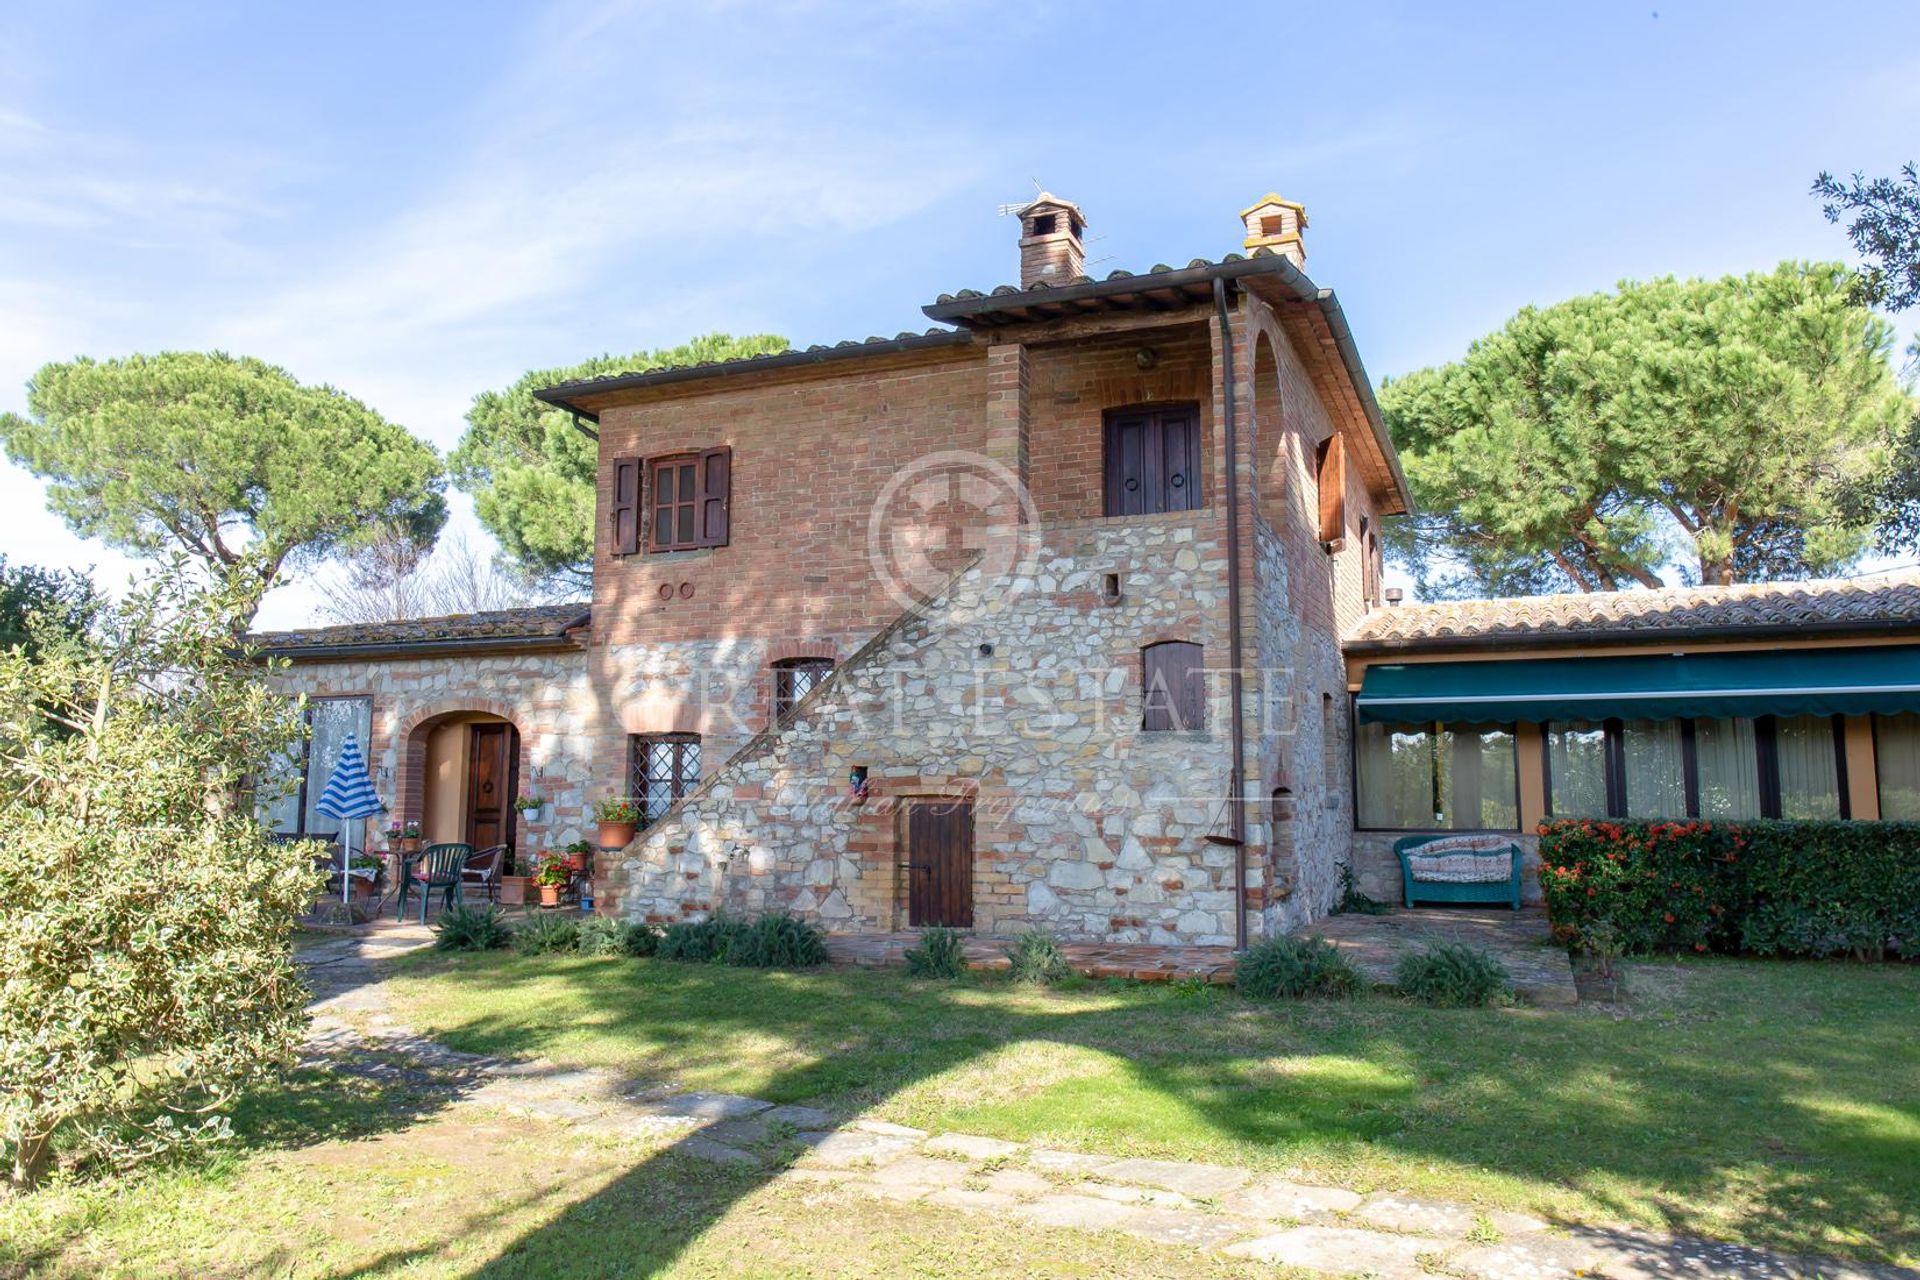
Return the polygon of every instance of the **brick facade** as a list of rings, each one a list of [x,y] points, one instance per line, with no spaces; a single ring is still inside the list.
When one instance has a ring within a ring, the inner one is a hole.
[[[1330,909],[1352,838],[1345,681],[1337,634],[1364,614],[1362,519],[1376,525],[1376,461],[1348,467],[1345,544],[1321,545],[1313,461],[1316,445],[1337,431],[1362,430],[1348,404],[1328,405],[1322,350],[1298,351],[1304,322],[1249,290],[1231,294],[1231,349],[1222,346],[1213,308],[1193,302],[1044,317],[982,330],[971,341],[886,347],[853,359],[742,367],[713,378],[634,385],[595,399],[601,455],[591,621],[576,647],[537,657],[300,663],[284,679],[311,692],[367,691],[376,699],[375,762],[391,772],[404,810],[419,805],[419,732],[444,710],[490,710],[519,728],[524,772],[557,802],[534,844],[576,838],[594,797],[626,794],[630,735],[687,732],[702,738],[701,788],[625,852],[603,858],[596,887],[602,908],[638,918],[677,919],[721,907],[794,910],[837,930],[889,930],[908,924],[904,801],[962,794],[975,800],[974,924],[987,932],[1043,925],[1069,937],[1171,943],[1232,941],[1236,850],[1204,839],[1231,829],[1225,402],[1230,364],[1242,475],[1240,617],[1244,646],[1246,928],[1253,934],[1291,928]],[[723,547],[617,556],[611,534],[613,461],[731,449],[730,531]],[[1105,516],[1105,417],[1113,408],[1193,405],[1199,438],[1198,509],[1127,518]],[[1142,647],[1163,639],[1202,644],[1210,674],[1207,728],[1173,735],[1141,731]],[[772,724],[773,663],[792,657],[832,658],[837,672],[786,726]],[[868,797],[850,802],[845,779],[855,766],[868,769]],[[954,473],[929,464],[957,454],[973,460]],[[998,564],[996,536],[1026,558]]]

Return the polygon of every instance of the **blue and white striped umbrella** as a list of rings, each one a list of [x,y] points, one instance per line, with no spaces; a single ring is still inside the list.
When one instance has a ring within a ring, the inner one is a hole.
[[[315,804],[315,811],[322,815],[347,820],[362,819],[384,811],[385,807],[377,795],[356,739],[349,734],[343,745],[322,795]],[[341,878],[342,902],[347,901],[352,852],[352,825],[350,820],[343,830]]]

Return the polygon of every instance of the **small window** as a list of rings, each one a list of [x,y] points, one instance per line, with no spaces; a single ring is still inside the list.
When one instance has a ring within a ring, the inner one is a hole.
[[[1143,668],[1143,730],[1150,732],[1199,730],[1204,728],[1205,687],[1204,649],[1200,644],[1178,641],[1166,641],[1147,646],[1142,650]]]
[[[674,551],[727,545],[729,533],[730,449],[720,448],[652,460],[649,469],[650,500],[648,546],[651,551]],[[620,475],[616,468],[616,488]]]
[[[693,734],[650,734],[629,736],[630,791],[643,827],[651,825],[697,785],[700,771],[700,737]]]
[[[1344,539],[1346,523],[1344,446],[1339,435],[1334,435],[1321,442],[1316,451],[1316,484],[1318,500],[1318,527],[1320,540],[1328,545]]]
[[[1285,219],[1283,215],[1267,215],[1259,219],[1260,235],[1263,237],[1276,237],[1285,233]]]
[[[783,718],[816,687],[833,669],[832,660],[817,658],[798,658],[774,663],[774,716],[776,720]]]
[[[1056,214],[1049,213],[1033,216],[1031,234],[1037,236],[1053,234],[1057,230],[1058,220]]]
[[[1105,515],[1124,516],[1197,509],[1200,504],[1198,414],[1194,405],[1163,409],[1110,410],[1105,421]]]

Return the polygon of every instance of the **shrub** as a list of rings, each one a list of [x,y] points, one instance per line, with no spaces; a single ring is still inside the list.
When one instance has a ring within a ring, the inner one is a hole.
[[[506,924],[503,913],[496,906],[459,906],[442,913],[433,926],[435,947],[440,950],[468,952],[496,949],[509,945],[512,932]]]
[[[513,931],[513,947],[519,953],[525,955],[572,952],[578,950],[581,939],[581,927],[578,921],[567,915],[543,915],[536,915]]]
[[[1322,939],[1284,935],[1263,940],[1248,948],[1236,965],[1235,983],[1241,994],[1258,999],[1318,997],[1349,997],[1359,993],[1367,985],[1361,974],[1332,944]]]
[[[1049,986],[1071,975],[1073,970],[1054,935],[1044,930],[1031,930],[1021,934],[1006,951],[1010,964],[1010,975],[1015,982]]]
[[[918,977],[950,979],[959,977],[967,968],[962,937],[958,931],[946,927],[934,926],[924,930],[917,945],[905,953],[904,958],[909,974]]]
[[[1827,821],[1730,823],[1692,822],[1619,823],[1584,820],[1541,825],[1542,886],[1555,930],[1573,941],[1598,920],[1612,921],[1622,951],[1690,950],[1821,956],[1850,953],[1872,957],[1893,946],[1911,954],[1920,943],[1920,823]]]
[[[317,844],[270,842],[250,803],[232,803],[248,779],[302,738],[298,704],[268,686],[269,665],[251,663],[234,645],[254,602],[247,589],[208,587],[176,565],[139,586],[90,634],[33,620],[32,644],[0,647],[0,971],[0,1165],[0,1181],[22,1191],[51,1172],[55,1148],[76,1159],[123,1165],[226,1137],[232,1100],[294,1059],[305,1033],[307,995],[292,964],[292,928],[322,882],[311,866]],[[285,783],[261,782],[262,802],[286,796]]]
[[[640,956],[651,955],[659,937],[648,925],[594,915],[579,924],[578,949],[582,954],[608,956]]]
[[[1509,985],[1509,974],[1503,965],[1485,952],[1458,943],[1437,943],[1422,950],[1404,955],[1396,966],[1396,984],[1404,995],[1426,1003],[1447,1007],[1468,1007],[1488,1004],[1505,994]]]
[[[783,913],[767,913],[737,931],[730,940],[726,950],[719,958],[729,965],[759,968],[807,968],[825,964],[828,958],[823,933],[813,925]]]
[[[667,927],[657,946],[656,954],[659,959],[686,962],[718,962],[724,959],[734,939],[747,926],[722,912],[715,912],[704,920],[675,922]]]

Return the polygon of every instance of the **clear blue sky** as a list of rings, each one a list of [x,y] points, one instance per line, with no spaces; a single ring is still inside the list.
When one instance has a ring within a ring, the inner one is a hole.
[[[350,390],[444,449],[456,442],[470,397],[534,367],[675,343],[704,330],[777,331],[802,344],[924,327],[917,307],[942,292],[1011,278],[1015,225],[994,210],[1042,185],[1082,203],[1100,272],[1235,250],[1237,210],[1270,188],[1309,207],[1309,274],[1339,292],[1375,378],[1452,358],[1519,307],[1658,273],[1716,274],[1847,252],[1806,191],[1817,170],[1888,172],[1920,154],[1920,5],[1890,3],[1366,4],[1318,15],[1312,6],[1087,3],[629,4],[148,4],[10,0],[0,23],[0,408],[24,408],[24,381],[45,360],[217,345]],[[125,560],[69,534],[44,510],[37,482],[0,462],[0,550],[18,560],[98,566],[103,581],[124,577]],[[300,621],[314,600],[311,584],[276,593],[262,622]]]

